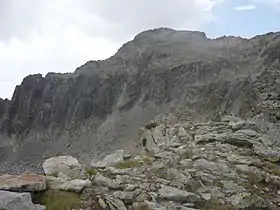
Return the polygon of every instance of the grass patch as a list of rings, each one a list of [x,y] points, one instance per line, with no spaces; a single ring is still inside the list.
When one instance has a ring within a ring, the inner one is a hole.
[[[153,163],[153,159],[149,157],[143,157],[142,161],[147,164],[150,165]]]
[[[33,202],[36,204],[40,204],[46,206],[46,210],[68,210],[79,207],[80,201],[80,195],[75,193],[69,192],[59,191],[53,190],[49,190],[41,193],[37,193],[33,195]]]
[[[274,164],[270,162],[267,161],[267,163],[266,161],[263,167],[263,171],[264,170],[274,175],[279,176],[280,176],[280,166],[276,164]]]
[[[57,178],[58,177],[58,173],[53,173],[51,174],[47,174],[47,176],[53,177]]]
[[[198,203],[196,207],[197,208],[201,209],[202,210],[210,210],[208,209],[215,210],[235,210],[237,209],[232,206],[233,205],[227,204],[221,204],[221,202],[217,199],[212,199],[208,201],[204,200]]]
[[[90,177],[96,175],[99,171],[96,169],[86,169],[86,175],[88,175]]]
[[[138,161],[131,160],[127,161],[119,163],[113,167],[120,169],[135,168],[141,167],[144,163],[139,161]]]
[[[120,169],[134,168],[138,168],[142,166],[143,165],[147,164],[149,165],[153,163],[152,159],[147,157],[143,157],[142,159],[136,160],[129,160],[122,162],[119,163],[114,166],[115,168]]]
[[[148,203],[142,202],[141,203],[137,203],[137,205],[135,209],[136,210],[150,210],[151,209]]]

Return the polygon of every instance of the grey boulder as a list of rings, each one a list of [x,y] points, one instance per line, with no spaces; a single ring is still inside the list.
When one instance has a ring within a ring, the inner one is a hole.
[[[38,205],[32,203],[31,195],[28,193],[19,193],[4,191],[0,191],[0,209],[3,210],[44,210],[45,208],[44,206]]]

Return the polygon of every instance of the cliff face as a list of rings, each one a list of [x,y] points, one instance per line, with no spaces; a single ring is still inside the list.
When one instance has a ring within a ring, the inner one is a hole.
[[[9,102],[6,98],[6,100],[4,100],[0,98],[0,119],[3,119],[5,114],[6,113]]]
[[[81,160],[96,157],[115,149],[132,145],[137,138],[137,132],[139,128],[160,113],[172,113],[179,119],[187,119],[202,120],[216,117],[220,114],[231,113],[243,117],[254,117],[276,122],[280,119],[279,107],[280,87],[279,73],[280,69],[280,33],[270,33],[250,39],[244,39],[236,37],[223,37],[216,39],[208,39],[203,32],[178,31],[162,28],[141,33],[133,40],[123,45],[115,55],[105,61],[90,61],[80,67],[72,74],[60,74],[50,73],[44,77],[38,74],[26,77],[20,85],[16,87],[12,100],[8,103],[0,100],[0,117],[2,138],[9,139],[15,151],[11,159],[8,155],[4,161],[12,163],[20,159],[24,163],[40,163],[42,158],[57,154],[65,154],[80,155]]]
[[[5,117],[5,115],[7,111],[9,104],[9,100],[5,99],[7,100],[4,100],[0,98],[0,127],[2,127],[2,122]]]

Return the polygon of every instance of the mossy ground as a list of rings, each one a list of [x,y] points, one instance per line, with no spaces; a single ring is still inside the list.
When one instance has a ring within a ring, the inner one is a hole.
[[[33,202],[37,204],[40,204],[46,206],[46,210],[70,210],[74,208],[79,206],[80,200],[80,195],[75,193],[69,192],[59,191],[53,190],[49,190],[44,192],[35,194],[33,196]]]
[[[127,160],[123,162],[121,162],[114,166],[115,168],[120,169],[134,168],[138,168],[146,164],[150,165],[151,163],[152,165],[153,160],[151,158],[147,157],[144,157],[138,160],[133,160],[135,159],[129,160]]]
[[[113,167],[120,169],[135,168],[141,167],[143,164],[142,162],[138,161],[127,161],[119,163]]]
[[[196,207],[197,207],[202,210],[211,210],[209,209],[214,210],[235,210],[237,209],[232,206],[233,205],[227,204],[220,204],[222,203],[218,200],[216,199],[212,199],[209,201],[203,201],[199,203],[198,203]]]
[[[99,171],[96,169],[86,169],[86,175],[88,175],[90,177],[97,174]]]

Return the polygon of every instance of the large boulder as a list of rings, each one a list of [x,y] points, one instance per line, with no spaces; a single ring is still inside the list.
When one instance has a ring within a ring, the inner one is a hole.
[[[130,152],[129,152],[125,150],[117,150],[116,152],[108,155],[101,161],[97,161],[99,162],[92,161],[91,166],[93,168],[104,168],[108,167],[113,166],[124,161],[125,160],[130,158],[131,157]]]
[[[46,188],[46,182],[45,177],[41,175],[31,174],[23,174],[21,175],[4,175],[0,176],[0,190],[5,190],[19,192],[31,192],[44,191]]]
[[[87,179],[88,180],[77,179],[71,180],[69,177],[65,176],[58,177],[50,176],[46,176],[47,183],[47,187],[50,189],[59,190],[70,191],[79,193],[80,192],[86,187],[90,186],[91,182]]]
[[[46,160],[43,164],[43,168],[46,175],[46,179],[47,187],[48,189],[63,190],[68,191],[81,192],[84,188],[88,186],[92,183],[87,179],[88,180],[83,180],[83,168],[82,166],[77,159],[71,156],[60,156],[58,157],[54,157]]]
[[[159,198],[164,199],[169,201],[182,202],[188,202],[192,203],[197,202],[200,200],[200,197],[196,194],[182,190],[173,187],[165,186],[160,189],[159,188],[158,195],[159,193]]]
[[[43,169],[46,175],[60,176],[60,174],[66,175],[72,179],[77,179],[81,178],[83,169],[82,165],[81,165],[77,159],[71,156],[59,156],[57,157],[53,157],[46,160],[43,164]]]
[[[17,193],[13,192],[3,191],[0,190],[0,209],[3,210],[44,210],[45,208],[44,206],[38,205],[34,205],[32,202],[31,195],[28,193]]]

